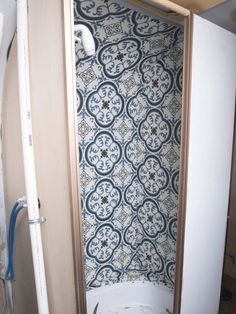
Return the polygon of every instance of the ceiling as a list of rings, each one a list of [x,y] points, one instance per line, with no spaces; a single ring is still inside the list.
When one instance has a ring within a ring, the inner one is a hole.
[[[191,10],[192,11],[196,13],[202,12],[207,10],[213,7],[222,3],[226,2],[226,0],[172,0],[172,2],[173,2]]]
[[[232,32],[236,33],[236,0],[177,0],[173,0],[171,1],[186,8],[208,20]],[[166,12],[166,15],[161,16],[173,21],[177,22],[182,20],[182,16],[171,16],[172,12]],[[142,0],[141,3],[147,3],[152,6],[153,13],[155,13],[155,7],[161,7],[157,4],[159,0]],[[135,0],[130,0],[133,2]]]
[[[200,14],[201,16],[226,29],[236,34],[236,0],[229,0],[224,3],[209,10]]]

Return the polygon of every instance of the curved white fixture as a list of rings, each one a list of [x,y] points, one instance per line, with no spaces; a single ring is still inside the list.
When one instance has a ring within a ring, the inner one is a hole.
[[[76,24],[74,28],[75,32],[79,32],[81,33],[80,37],[76,36],[75,35],[75,40],[81,42],[85,51],[88,56],[91,56],[95,54],[95,42],[93,37],[88,27],[82,24]]]
[[[173,303],[173,292],[162,286],[155,285],[149,282],[141,282],[139,281],[135,282],[117,283],[110,286],[103,286],[86,292],[87,306],[87,314],[93,313],[98,302],[97,314],[123,313],[136,314],[140,313],[153,314],[157,314],[172,313]]]

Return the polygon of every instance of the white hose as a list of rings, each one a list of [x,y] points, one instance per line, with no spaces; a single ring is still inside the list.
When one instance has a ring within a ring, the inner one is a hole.
[[[95,42],[91,32],[90,31],[88,27],[82,24],[76,24],[74,28],[75,32],[81,32],[81,36],[80,38],[76,36],[75,35],[75,40],[81,42],[85,51],[88,56],[93,56],[95,53]]]
[[[38,197],[37,193],[36,180],[34,156],[32,132],[31,110],[30,99],[29,65],[28,38],[28,27],[27,4],[27,0],[17,0],[17,38],[18,60],[19,95],[20,104],[21,124],[23,155],[26,190],[28,210],[28,220],[35,221],[39,220]],[[41,227],[40,223],[32,223],[30,226],[30,232],[35,281],[38,306],[38,314],[49,314],[45,271],[41,235]]]

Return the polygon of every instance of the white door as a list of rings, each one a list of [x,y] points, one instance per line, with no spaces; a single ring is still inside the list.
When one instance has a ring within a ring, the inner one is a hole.
[[[186,219],[182,291],[181,302],[181,314],[214,314],[218,313],[224,252],[230,180],[232,146],[234,119],[236,77],[236,35],[229,32],[197,16],[194,16],[192,66],[192,79],[190,113],[190,129],[188,167]]]

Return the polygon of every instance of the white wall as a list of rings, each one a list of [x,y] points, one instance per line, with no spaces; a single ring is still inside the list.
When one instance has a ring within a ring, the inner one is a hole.
[[[182,301],[181,314],[213,314],[218,313],[224,252],[226,225],[228,206],[231,164],[231,159],[234,119],[236,76],[236,36],[229,32],[195,15],[194,20],[193,39],[192,82],[190,120],[189,161],[188,169],[186,219],[183,278]]]

